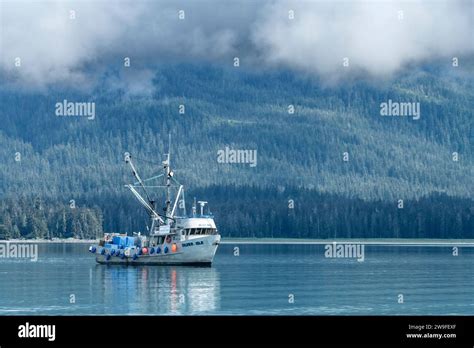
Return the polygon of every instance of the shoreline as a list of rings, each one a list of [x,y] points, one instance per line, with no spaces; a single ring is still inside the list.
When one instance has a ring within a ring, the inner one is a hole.
[[[64,239],[56,238],[51,240],[47,239],[16,239],[4,240],[0,240],[0,243],[26,243],[33,244],[31,243],[44,244],[82,244],[97,243],[99,239],[82,239],[66,238]]]
[[[221,240],[221,244],[239,244],[286,245],[294,245],[298,244],[307,245],[323,245],[335,243],[343,244],[347,243],[356,244],[374,245],[413,246],[465,246],[474,247],[474,239],[407,239],[385,238],[381,239],[369,238],[365,239],[361,238],[348,239],[348,238],[335,239],[281,238],[224,238]],[[0,243],[26,243],[49,244],[86,244],[97,243],[99,239],[80,239],[68,238],[64,239],[56,238],[51,240],[43,239],[22,239],[0,240]]]
[[[309,245],[325,245],[334,243],[339,244],[358,244],[388,246],[463,246],[474,247],[474,239],[424,239],[380,238],[381,239],[373,238],[357,238],[351,239],[347,238],[335,239],[310,239],[288,238],[230,238],[221,240],[221,244],[283,244],[294,245],[298,244]]]

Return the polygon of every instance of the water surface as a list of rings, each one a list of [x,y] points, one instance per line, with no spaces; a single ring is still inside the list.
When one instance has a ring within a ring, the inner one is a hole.
[[[474,248],[459,248],[459,256],[454,256],[450,247],[365,246],[365,259],[360,263],[356,259],[328,258],[324,256],[324,245],[220,245],[213,267],[145,266],[130,267],[97,265],[84,244],[40,244],[38,262],[21,259],[0,259],[0,315],[124,315],[133,314],[156,315],[392,315],[454,315],[474,315]],[[239,256],[234,255],[234,246],[239,246]]]

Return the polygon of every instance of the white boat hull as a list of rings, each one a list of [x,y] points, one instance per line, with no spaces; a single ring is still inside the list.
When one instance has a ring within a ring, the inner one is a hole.
[[[96,257],[96,261],[100,264],[111,264],[134,265],[193,265],[210,266],[212,263],[220,241],[220,235],[210,235],[182,241],[178,252],[172,253],[164,253],[149,255],[142,255],[135,259],[131,257],[127,257],[123,258],[115,256],[110,257],[107,260],[107,256],[98,254]]]

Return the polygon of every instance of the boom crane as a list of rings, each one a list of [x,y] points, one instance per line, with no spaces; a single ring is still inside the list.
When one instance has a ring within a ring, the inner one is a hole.
[[[143,189],[149,203],[153,208],[154,205],[154,201],[150,199],[150,196],[149,196],[144,184],[137,171],[132,161],[131,156],[130,154],[127,154],[125,158],[125,162],[129,164],[132,170],[132,173],[134,176],[136,178]]]
[[[162,218],[162,216],[155,211],[154,206],[154,201],[150,197],[141,178],[140,177],[133,163],[129,154],[127,154],[125,158],[125,162],[129,164],[132,170],[134,176],[138,181],[140,185],[143,189],[146,195],[147,201],[144,199],[134,187],[134,186],[130,184],[125,186],[130,189],[133,194],[137,199],[144,207],[153,219],[158,219],[163,225],[166,222]]]

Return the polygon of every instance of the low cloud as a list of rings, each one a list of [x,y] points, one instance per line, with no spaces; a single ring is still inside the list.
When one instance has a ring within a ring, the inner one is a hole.
[[[150,90],[153,67],[161,63],[185,61],[230,64],[234,56],[242,57],[254,67],[289,68],[327,77],[343,76],[346,72],[342,64],[345,57],[349,58],[349,71],[358,71],[375,76],[387,76],[401,70],[407,64],[472,53],[473,10],[471,1],[354,2],[330,1],[227,1],[210,0],[187,2],[179,5],[174,1],[119,1],[81,1],[70,3],[59,1],[14,2],[10,1],[0,3],[1,13],[0,70],[4,83],[31,88],[42,88],[64,84],[85,89],[93,88],[110,71],[123,69],[123,57],[130,57],[132,73],[108,74],[113,77],[103,85],[130,87],[135,93],[145,93]],[[179,10],[184,10],[185,20],[179,20]],[[21,58],[21,67],[15,66],[15,58]],[[290,10],[294,11],[294,19],[287,18]]]
[[[473,4],[467,1],[381,2],[365,1],[357,2],[334,2],[291,2],[270,4],[265,8],[262,22],[257,24],[253,34],[253,41],[260,50],[262,60],[271,65],[282,65],[322,75],[345,75],[344,59],[348,57],[350,71],[361,71],[377,76],[384,76],[392,74],[408,64],[444,57],[451,57],[473,52],[472,34],[474,29],[472,20]],[[294,14],[294,20],[288,18],[290,9]]]

